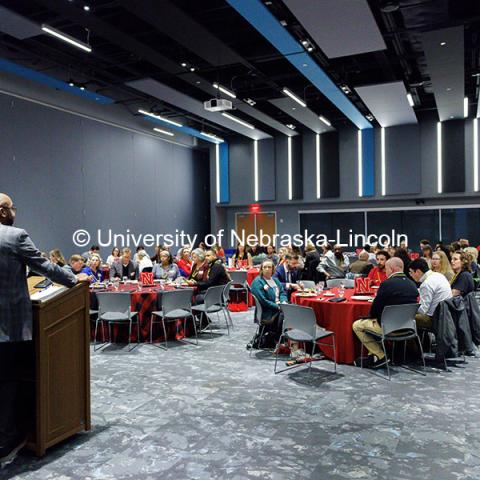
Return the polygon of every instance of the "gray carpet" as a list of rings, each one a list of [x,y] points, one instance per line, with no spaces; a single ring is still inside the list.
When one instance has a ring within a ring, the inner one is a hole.
[[[233,315],[236,327],[230,336],[223,335],[211,340],[204,334],[199,347],[177,343],[167,352],[146,344],[129,354],[117,349],[92,354],[92,431],[75,437],[52,449],[40,460],[24,452],[0,474],[1,478],[69,480],[74,479],[293,479],[406,479],[480,479],[480,360],[470,360],[466,368],[455,368],[449,373],[430,372],[426,377],[400,369],[391,383],[351,366],[340,366],[336,375],[332,374],[332,362],[316,362],[312,378],[300,369],[274,376],[272,356],[261,352],[249,358],[245,346],[253,333],[252,311]]]

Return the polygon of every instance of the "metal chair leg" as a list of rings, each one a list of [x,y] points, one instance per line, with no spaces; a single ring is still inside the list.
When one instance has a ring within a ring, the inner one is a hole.
[[[381,341],[381,342],[383,350],[385,356],[386,364],[387,368],[388,380],[391,381],[390,369],[388,359],[384,342],[383,337]]]
[[[162,315],[161,321],[162,319],[162,323],[164,334],[165,349],[168,349],[168,343],[166,330],[165,323],[165,319]]]
[[[336,351],[336,341],[335,334],[333,334],[332,337],[332,341],[334,357],[334,371],[336,374],[337,368]]]

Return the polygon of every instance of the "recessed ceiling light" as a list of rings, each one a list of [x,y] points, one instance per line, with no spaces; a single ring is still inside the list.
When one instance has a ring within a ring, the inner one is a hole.
[[[450,119],[453,119],[454,117],[455,116],[450,116]]]
[[[305,47],[309,45],[309,42],[306,40],[304,40],[301,42],[304,47],[305,45]]]
[[[201,83],[202,82],[198,80],[195,82],[197,85]]]
[[[286,127],[289,128],[293,130],[295,130],[296,126],[293,124],[286,124]]]
[[[449,87],[445,89],[447,90],[445,91],[450,91],[453,89]]]
[[[285,27],[286,26],[288,25],[286,20],[280,20],[280,24]]]
[[[69,86],[74,87],[75,86],[73,82],[69,82]]]
[[[196,71],[195,70],[195,67],[191,67],[190,70],[192,72]]]
[[[253,99],[249,98],[245,98],[244,101],[248,104],[252,106],[254,106],[256,103]]]
[[[440,42],[440,46],[445,46],[447,42],[443,41],[444,42]]]
[[[86,87],[82,86],[81,85],[80,90],[84,91],[86,89],[84,88]]]
[[[86,5],[85,4],[83,8],[84,10],[85,11],[90,11],[90,6]]]
[[[292,107],[292,110],[295,111],[296,109],[296,107]]]
[[[307,63],[303,63],[303,65],[301,65],[305,68],[309,66],[308,65]]]
[[[374,119],[373,115],[369,114],[367,116],[366,114],[366,119],[370,121],[373,121]]]
[[[307,49],[308,53],[309,52],[313,51],[313,47],[311,46],[310,45]]]
[[[181,66],[185,68],[186,66],[187,68],[187,63],[186,62],[182,62],[181,65]]]

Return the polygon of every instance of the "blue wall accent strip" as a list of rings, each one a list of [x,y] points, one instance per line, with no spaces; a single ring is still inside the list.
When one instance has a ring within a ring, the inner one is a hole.
[[[228,143],[224,142],[219,145],[219,154],[220,176],[220,203],[230,203],[229,175],[229,147]]]
[[[96,102],[102,104],[110,104],[114,103],[114,99],[86,90],[88,89],[82,90],[79,87],[71,86],[67,83],[50,76],[17,64],[5,59],[0,59],[0,70],[8,72],[37,82],[56,89],[65,91],[73,94]]]
[[[361,130],[362,140],[362,164],[363,180],[362,197],[375,196],[375,155],[374,132],[374,128]]]
[[[159,119],[146,115],[144,115],[143,118],[148,121],[159,125],[160,126],[165,127],[171,130],[182,132],[187,134],[201,139],[208,142],[216,144],[221,144],[222,142],[206,136],[201,134],[201,132],[197,130],[190,127],[184,126],[179,127],[163,121]]]
[[[324,71],[295,39],[279,22],[275,17],[260,0],[227,0],[227,2],[253,26],[276,48],[309,80],[341,111],[360,129],[373,129],[372,125],[335,84]]]

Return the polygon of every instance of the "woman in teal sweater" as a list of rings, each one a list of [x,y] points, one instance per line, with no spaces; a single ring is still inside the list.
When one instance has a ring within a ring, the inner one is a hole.
[[[280,312],[279,303],[287,303],[288,299],[284,289],[280,282],[275,278],[272,277],[275,270],[274,263],[270,260],[266,260],[262,263],[259,276],[252,282],[251,289],[252,293],[260,303],[262,307],[262,320],[267,322],[277,315]]]

